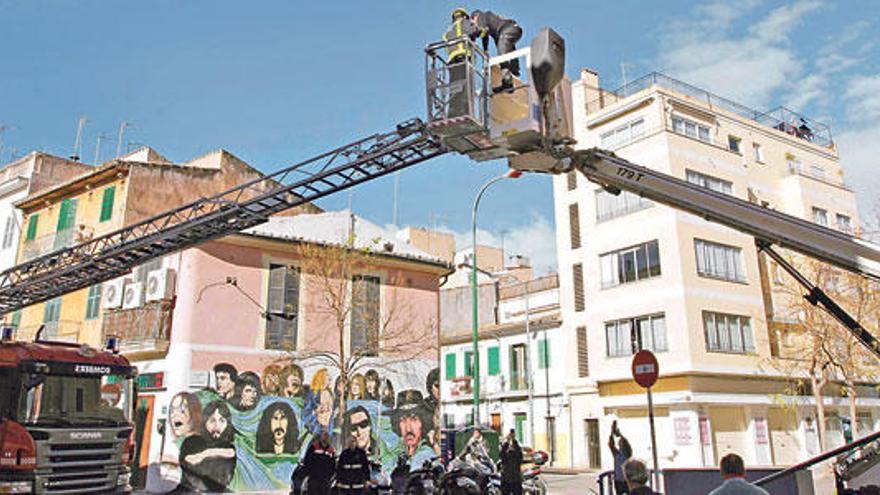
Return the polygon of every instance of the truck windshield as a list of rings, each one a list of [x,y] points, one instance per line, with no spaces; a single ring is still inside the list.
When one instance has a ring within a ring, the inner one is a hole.
[[[98,425],[117,426],[127,423],[131,420],[133,395],[133,379],[129,376],[111,374],[90,376],[58,375],[31,373],[21,373],[20,389],[16,419],[21,423],[29,424],[72,425]]]

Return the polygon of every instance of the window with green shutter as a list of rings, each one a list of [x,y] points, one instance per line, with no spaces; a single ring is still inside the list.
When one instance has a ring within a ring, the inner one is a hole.
[[[115,186],[110,186],[104,190],[102,199],[102,203],[99,222],[100,220],[102,222],[110,220],[112,216],[115,194]]]
[[[85,319],[96,319],[100,312],[100,304],[102,292],[102,288],[101,284],[90,286],[87,298],[87,303]]]
[[[20,325],[22,315],[21,310],[16,310],[12,315],[11,320],[11,324],[13,328],[18,329]]]
[[[446,368],[446,375],[447,379],[456,378],[456,357],[454,353],[447,353],[445,358]]]
[[[465,376],[473,377],[473,353],[470,351],[466,351],[464,359],[464,372]]]
[[[26,240],[30,241],[35,239],[37,230],[39,216],[38,214],[34,214],[29,217],[28,227],[26,235]]]
[[[497,376],[500,372],[500,350],[498,346],[488,347],[488,375],[493,376]]]
[[[57,227],[57,231],[61,231],[69,229],[74,226],[77,206],[77,200],[73,199],[64,199],[61,204]]]
[[[541,339],[538,343],[538,354],[539,352],[538,361],[538,369],[546,369],[549,365],[549,359],[550,345],[548,339]]]

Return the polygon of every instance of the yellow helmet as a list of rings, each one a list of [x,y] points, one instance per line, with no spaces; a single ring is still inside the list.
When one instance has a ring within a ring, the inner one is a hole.
[[[468,12],[465,8],[459,7],[453,10],[451,14],[452,20],[454,21],[458,15],[461,15],[465,17],[468,17]]]

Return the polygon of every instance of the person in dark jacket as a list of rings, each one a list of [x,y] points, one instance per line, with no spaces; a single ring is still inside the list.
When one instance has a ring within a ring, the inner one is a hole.
[[[358,446],[354,437],[349,437],[346,448],[341,453],[338,459],[336,469],[336,484],[340,495],[363,495],[370,477],[370,465],[365,451]]]
[[[625,481],[623,468],[624,464],[632,455],[632,449],[628,441],[620,432],[617,426],[617,421],[612,422],[612,429],[608,445],[612,452],[614,461],[614,488],[617,495],[629,494],[629,490]],[[619,439],[615,444],[615,437]]]
[[[398,456],[397,463],[391,474],[392,494],[395,495],[404,495],[406,492],[406,487],[410,472],[409,459],[405,453]]]
[[[626,481],[630,495],[658,495],[648,484],[649,480],[649,475],[645,463],[640,460],[631,458],[625,462],[623,468]]]
[[[462,8],[455,8],[452,13],[452,23],[443,36],[444,41],[451,43],[446,47],[447,53],[447,63],[449,67],[450,90],[451,94],[447,116],[449,118],[462,116],[470,114],[469,102],[470,96],[473,92],[471,87],[466,87],[468,81],[467,76],[468,63],[472,57],[472,51],[467,40],[475,41],[483,32],[471,21],[466,10]]]
[[[521,468],[523,461],[523,456],[522,449],[516,440],[514,430],[510,430],[505,441],[502,445],[500,450],[501,470],[501,491],[502,495],[522,495],[522,473]]]
[[[522,38],[522,30],[514,20],[499,15],[491,11],[474,10],[471,14],[472,22],[479,28],[484,50],[488,51],[489,37],[495,42],[497,53],[500,56],[516,50],[516,43]],[[520,76],[519,61],[515,59],[501,64],[502,74],[502,84],[500,90],[513,89],[513,76]]]
[[[307,483],[307,491],[308,495],[325,495],[330,493],[331,481],[335,472],[335,452],[333,448],[330,444],[330,438],[327,432],[323,431],[318,438],[309,445],[303,460],[303,467],[308,478]]]

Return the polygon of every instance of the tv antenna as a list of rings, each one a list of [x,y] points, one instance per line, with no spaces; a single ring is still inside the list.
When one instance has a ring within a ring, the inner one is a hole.
[[[75,143],[72,154],[70,157],[71,160],[76,161],[80,161],[81,157],[82,147],[82,133],[86,123],[89,121],[85,116],[80,116],[78,123]]]

